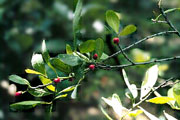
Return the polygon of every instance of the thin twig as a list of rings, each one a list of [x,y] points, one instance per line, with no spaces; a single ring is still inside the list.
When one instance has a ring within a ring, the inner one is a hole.
[[[174,33],[177,34],[177,31],[162,31],[164,32],[160,32],[146,37],[128,46],[122,49],[124,51],[125,51],[135,46],[136,45],[137,45],[151,38],[153,38],[157,36],[160,36],[166,34],[170,34]],[[109,57],[102,61],[103,62],[121,53],[121,51],[119,51],[115,53],[109,56]]]
[[[172,23],[168,18],[168,17],[164,11],[163,8],[160,7],[160,4],[159,7],[160,11],[168,25],[175,31],[176,31],[176,33],[180,38],[180,32],[176,29]]]
[[[174,56],[176,57],[172,57],[160,59],[156,59],[146,62],[142,62],[130,64],[118,65],[113,65],[115,66],[111,65],[113,66],[109,65],[98,65],[99,68],[104,68],[102,69],[106,68],[104,69],[108,68],[107,69],[122,68],[133,66],[144,65],[154,63],[162,62],[166,61],[170,61],[178,59],[180,59],[180,56]]]
[[[52,83],[45,84],[43,85],[39,85],[35,87],[31,87],[31,89],[43,88],[44,87],[51,85],[53,85],[53,81]]]
[[[124,57],[125,58],[132,64],[134,64],[134,62],[129,58],[128,57],[125,52],[124,52],[119,44],[118,45],[118,46],[120,50]]]

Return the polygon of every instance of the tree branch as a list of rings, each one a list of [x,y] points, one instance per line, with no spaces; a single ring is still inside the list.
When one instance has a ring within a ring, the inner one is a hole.
[[[174,33],[177,34],[177,31],[162,31],[164,32],[160,32],[146,37],[128,46],[122,49],[124,51],[125,51],[135,46],[136,45],[137,45],[151,38],[153,38],[157,36],[160,36],[166,34],[170,34]],[[101,62],[103,62],[123,52],[119,51],[111,55],[106,59]]]
[[[120,69],[127,67],[133,66],[144,65],[154,63],[162,62],[166,61],[170,61],[178,59],[180,59],[180,56],[174,56],[176,57],[172,57],[160,59],[156,59],[146,62],[135,63],[131,64],[133,63],[129,64],[119,65],[113,65],[115,66],[111,65],[113,66],[109,65],[97,65],[97,67],[101,68],[105,69],[103,68],[108,69],[113,69],[122,68]]]

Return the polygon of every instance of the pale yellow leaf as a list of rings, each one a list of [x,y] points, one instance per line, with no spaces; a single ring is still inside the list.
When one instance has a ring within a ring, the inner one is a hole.
[[[146,101],[149,102],[157,104],[165,104],[169,102],[169,101],[176,100],[174,98],[168,97],[157,97],[153,98]]]

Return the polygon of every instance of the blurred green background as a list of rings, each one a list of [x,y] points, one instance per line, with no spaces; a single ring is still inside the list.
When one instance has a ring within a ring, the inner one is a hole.
[[[8,76],[11,74],[18,74],[31,80],[32,77],[25,74],[24,69],[31,68],[31,59],[33,52],[40,53],[40,46],[43,39],[46,39],[48,48],[51,56],[55,56],[59,53],[65,53],[65,47],[66,43],[72,45],[73,39],[72,29],[73,9],[73,0],[0,0],[0,71],[0,119],[5,120],[36,120],[45,119],[43,107],[37,107],[34,111],[20,112],[9,112],[8,104],[14,100],[11,91],[15,87],[8,82]],[[82,38],[80,42],[90,39],[96,39],[99,37],[103,38],[106,43],[105,52],[109,55],[118,50],[111,42],[112,40],[112,36],[107,34],[105,24],[105,14],[106,10],[112,9],[120,13],[121,23],[121,28],[129,24],[135,24],[138,29],[133,35],[121,38],[121,46],[123,47],[127,46],[144,37],[157,32],[169,30],[169,26],[162,24],[155,24],[150,20],[159,14],[157,4],[157,0],[84,0],[84,5],[82,13],[81,28]],[[106,97],[110,96],[114,93],[117,93],[122,99],[124,106],[129,107],[130,102],[125,96],[126,87],[122,79],[118,70],[105,71],[103,70],[97,70],[88,74],[82,86],[81,86],[77,100],[63,101],[57,102],[53,118],[55,120],[100,120],[105,118],[99,108],[100,101],[102,96]],[[180,39],[175,35],[167,35],[150,39],[142,44],[135,47],[136,49],[127,50],[127,53],[130,57],[137,61],[140,56],[148,59],[151,58],[160,58],[174,56],[180,54]],[[180,70],[179,68],[180,64],[180,60],[177,61],[160,64],[161,69],[159,82],[163,78],[175,77],[179,76]],[[131,67],[126,70],[131,83],[135,83],[139,88],[144,74],[147,67]],[[178,111],[171,110],[169,106],[165,105],[162,106],[150,104],[143,104],[146,109],[157,116],[162,115],[162,110],[165,109],[177,118],[180,118]],[[180,29],[180,12],[178,11],[169,15],[169,17],[179,31]],[[180,7],[180,0],[164,0],[164,9]],[[106,63],[115,64],[122,64],[127,63],[121,55],[112,59]],[[166,95],[168,88],[159,91],[162,95]]]

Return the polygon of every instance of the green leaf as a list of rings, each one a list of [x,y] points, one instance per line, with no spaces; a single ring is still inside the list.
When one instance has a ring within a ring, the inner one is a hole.
[[[107,59],[109,56],[107,54],[103,53],[102,54],[102,55],[100,59],[103,60]]]
[[[46,78],[43,76],[39,76],[39,77],[41,81],[44,85],[47,84],[52,83],[52,81],[50,79]],[[55,91],[55,87],[52,85],[50,85],[45,87],[49,88],[48,89],[54,92]]]
[[[65,54],[59,54],[58,57],[62,62],[68,65],[72,66],[76,66],[82,64],[82,63],[81,59],[77,56]]]
[[[52,66],[59,70],[60,71],[67,73],[70,73],[72,71],[72,67],[68,65],[63,62],[58,58],[53,58],[49,61],[51,61]]]
[[[103,108],[101,105],[100,108],[102,112],[108,120],[113,120]]]
[[[119,36],[125,36],[131,34],[136,31],[137,27],[136,29],[136,26],[132,25],[130,25],[126,26],[120,33]]]
[[[73,54],[73,52],[70,45],[68,43],[66,46],[66,53],[69,54]]]
[[[173,94],[175,98],[177,103],[178,103],[178,106],[180,106],[180,83],[178,83],[174,85],[173,88]]]
[[[91,52],[95,50],[96,43],[95,40],[88,40],[86,41],[81,44],[80,43],[79,49],[81,53],[86,53]]]
[[[76,3],[76,6],[74,14],[73,25],[73,29],[74,43],[74,48],[76,51],[77,47],[77,41],[78,37],[77,39],[77,34],[79,34],[79,30],[80,30],[79,26],[79,22],[81,17],[82,5],[82,0],[78,0]]]
[[[158,67],[159,66],[155,65],[151,67],[146,71],[146,73],[144,79],[141,86],[141,94],[140,99],[141,99],[147,95],[151,90],[152,88],[155,84],[158,78]]]
[[[104,43],[103,39],[99,38],[96,40],[95,52],[98,54],[98,58],[100,58],[102,56],[104,49]]]
[[[38,89],[29,89],[28,92],[35,97],[41,97],[46,96],[51,94],[53,94],[44,89],[36,88]]]
[[[45,66],[42,55],[40,54],[33,54],[31,61],[32,67],[37,71],[43,74],[46,74],[45,67]]]
[[[157,104],[165,104],[169,102],[169,101],[176,100],[174,98],[168,97],[164,97],[160,96],[162,97],[156,97],[145,101],[148,102],[149,102]]]
[[[31,86],[30,85],[30,83],[25,79],[19,76],[15,75],[11,75],[10,77],[9,75],[9,81],[10,79],[13,83],[14,82],[18,84]]]
[[[45,104],[45,102],[41,101],[23,101],[21,102],[15,103],[10,105],[10,108],[13,110],[25,110],[35,107],[40,104]]]
[[[48,50],[46,46],[45,40],[43,40],[42,45],[42,55],[46,63],[49,63],[50,56],[49,55]]]
[[[118,34],[119,33],[120,21],[116,13],[112,10],[108,10],[106,13],[106,21],[111,28]]]

